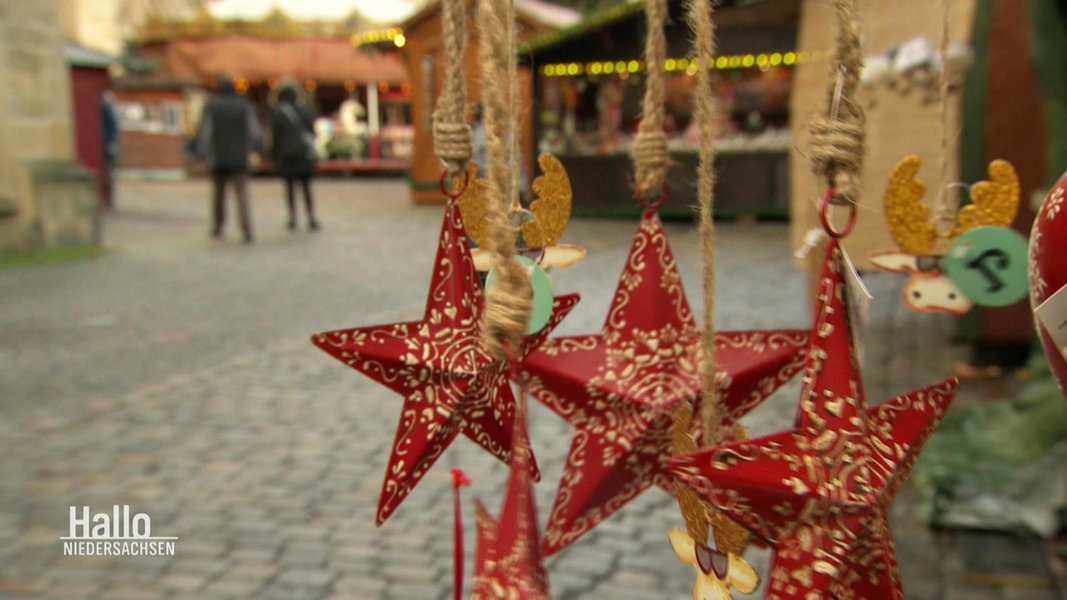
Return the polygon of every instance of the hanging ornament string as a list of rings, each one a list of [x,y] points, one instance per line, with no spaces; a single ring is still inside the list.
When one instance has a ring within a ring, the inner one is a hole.
[[[665,185],[666,174],[670,159],[666,135],[663,129],[665,94],[664,72],[663,68],[666,54],[666,41],[664,29],[667,10],[667,0],[648,0],[646,7],[648,30],[646,38],[645,63],[646,85],[642,108],[642,116],[634,142],[632,152],[635,174],[636,197],[644,204],[646,195]]]
[[[713,62],[714,28],[711,17],[712,8],[707,0],[689,0],[686,17],[694,34],[694,57],[698,66],[695,76],[695,114],[700,134],[697,191],[699,210],[699,227],[703,265],[703,318],[701,375],[703,384],[698,426],[703,430],[703,445],[708,448],[720,442],[723,413],[715,379],[717,368],[715,348],[715,330],[713,318],[715,285],[713,209],[714,205],[714,178],[716,105],[712,94],[709,67]]]
[[[956,228],[959,206],[957,186],[952,185],[950,169],[952,163],[950,158],[957,151],[953,142],[955,131],[950,131],[949,116],[949,90],[950,78],[948,60],[948,54],[950,39],[949,27],[950,23],[950,0],[941,0],[941,25],[939,47],[939,91],[941,136],[940,155],[940,185],[937,197],[938,205],[935,211],[936,219],[935,230],[938,234],[933,249],[935,255],[944,254],[950,242],[949,236]]]
[[[520,199],[519,173],[520,174],[519,162],[522,157],[520,150],[519,103],[519,86],[517,52],[517,38],[515,5],[514,0],[508,0],[508,12],[505,20],[506,28],[506,38],[509,42],[511,50],[510,55],[513,59],[506,61],[506,76],[505,80],[508,84],[506,100],[507,114],[507,149],[506,153],[508,170],[507,187],[505,198],[509,201],[508,214],[514,216],[523,214]],[[522,224],[512,224],[517,227]]]
[[[433,112],[433,138],[435,154],[443,163],[447,176],[453,178],[464,170],[472,155],[471,128],[467,121],[467,92],[463,61],[466,45],[465,8],[466,2],[462,0],[442,0],[442,32],[446,62],[444,87]]]
[[[856,11],[856,0],[836,0],[837,31],[834,48],[830,63],[828,90],[828,116],[815,118],[810,125],[812,168],[815,175],[831,190],[830,203],[836,205],[850,205],[853,211],[859,199],[861,184],[860,180],[865,142],[865,112],[856,97],[862,66],[862,50]]]
[[[507,151],[508,128],[517,129],[510,121],[514,114],[508,98],[512,86],[506,77],[515,75],[506,62],[515,60],[517,52],[513,28],[508,26],[505,7],[509,17],[514,11],[513,2],[508,2],[506,7],[498,0],[481,0],[478,7],[479,55],[483,80],[483,109],[488,160],[488,176],[486,180],[486,207],[491,241],[486,249],[491,254],[495,283],[486,289],[483,332],[487,349],[497,358],[506,360],[516,352],[524,337],[532,306],[532,294],[527,270],[512,258],[516,248],[515,231],[510,221],[511,210],[518,201],[509,173]],[[505,86],[491,83],[505,81]]]

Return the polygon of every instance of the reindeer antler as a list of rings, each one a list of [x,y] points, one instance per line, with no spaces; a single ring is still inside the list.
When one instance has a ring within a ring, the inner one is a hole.
[[[572,190],[568,175],[559,160],[551,154],[541,153],[537,160],[543,174],[533,180],[532,189],[538,198],[530,203],[530,210],[537,219],[526,221],[520,227],[526,245],[531,248],[543,248],[554,245],[560,238],[570,218],[572,203]]]
[[[472,161],[467,164],[465,172],[461,177],[456,177],[453,186],[453,193],[464,185],[462,193],[456,198],[465,231],[478,247],[486,247],[490,242],[488,227],[488,209],[486,201],[485,181],[478,178],[478,166]]]
[[[956,228],[952,233],[953,238],[975,227],[990,225],[1009,226],[1017,213],[1020,187],[1016,173],[1011,164],[1006,161],[997,159],[991,162],[988,168],[989,180],[981,181],[971,186],[970,193],[973,204],[966,206],[960,211]]]
[[[915,177],[921,165],[921,158],[917,155],[909,155],[899,162],[890,177],[884,197],[884,209],[886,222],[890,233],[901,251],[916,256],[924,256],[931,254],[936,236],[936,228],[928,222],[929,209],[921,200],[926,192],[926,185]]]

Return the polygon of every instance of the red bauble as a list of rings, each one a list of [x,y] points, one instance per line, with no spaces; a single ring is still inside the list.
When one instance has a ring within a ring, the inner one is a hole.
[[[688,305],[678,270],[657,214],[650,210],[644,215],[622,273],[605,323],[600,334],[553,338],[531,353],[522,366],[529,375],[529,394],[569,421],[576,429],[545,533],[544,553],[556,553],[654,484],[670,493],[674,488],[666,467],[672,455],[672,432],[675,409],[681,402],[695,408],[701,395],[701,336]],[[717,378],[725,430],[800,370],[808,340],[807,331],[747,331],[716,334]]]
[[[493,357],[483,346],[480,325],[484,301],[458,210],[452,202],[446,207],[424,316],[421,321],[339,330],[313,335],[312,342],[330,355],[405,397],[376,513],[376,524],[383,524],[460,432],[506,463],[510,458],[514,420],[514,400],[509,381],[510,365]],[[527,338],[517,358],[521,359],[532,348],[541,343],[578,302],[577,294],[555,298],[552,317],[541,331]]]
[[[1032,226],[1029,251],[1030,297],[1032,308],[1036,310],[1045,300],[1067,285],[1067,173],[1064,173],[1053,187],[1040,208]],[[1053,373],[1057,379],[1062,393],[1067,394],[1067,361],[1064,357],[1065,348],[1057,347],[1040,319],[1034,318],[1041,342]],[[1067,320],[1067,314],[1060,314],[1061,318]]]
[[[904,598],[887,516],[888,505],[955,394],[959,382],[949,379],[868,407],[854,351],[842,254],[837,240],[830,241],[820,280],[811,344],[794,429],[762,437],[729,443],[678,457],[670,463],[672,472],[712,503],[771,543],[775,552],[770,568],[767,598],[788,599],[816,597],[846,600],[900,600]]]

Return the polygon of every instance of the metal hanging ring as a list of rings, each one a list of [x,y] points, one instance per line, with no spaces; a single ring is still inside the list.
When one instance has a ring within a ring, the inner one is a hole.
[[[834,192],[834,188],[828,188],[821,199],[819,207],[819,214],[820,222],[824,231],[831,237],[835,239],[840,239],[846,237],[852,230],[855,224],[857,213],[857,209],[855,204],[851,202],[847,204],[849,212],[847,222],[842,230],[836,230],[830,221],[829,214],[831,207],[831,199]]]
[[[439,179],[439,187],[442,193],[450,199],[454,201],[465,192],[469,183],[470,176],[468,171],[463,171],[463,177],[462,184],[459,190],[455,191],[450,190],[446,183],[448,176],[448,169],[443,169]]]
[[[640,191],[636,191],[635,198],[639,205],[646,209],[653,210],[659,209],[665,202],[669,194],[669,187],[666,181],[663,181],[661,195],[655,200],[648,200],[642,195]]]

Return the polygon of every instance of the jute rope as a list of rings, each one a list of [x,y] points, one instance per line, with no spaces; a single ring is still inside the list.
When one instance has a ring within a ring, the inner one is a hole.
[[[433,138],[435,155],[442,161],[451,178],[464,170],[472,155],[471,128],[467,121],[467,94],[463,59],[466,45],[465,10],[465,0],[442,0],[442,32],[446,62],[444,87],[433,112]]]
[[[666,42],[664,28],[667,11],[667,0],[648,0],[646,7],[648,30],[646,39],[645,58],[646,85],[642,108],[642,117],[634,142],[632,151],[635,173],[635,185],[638,198],[654,192],[664,183],[670,159],[666,135],[663,130],[665,97],[664,66],[666,55]]]
[[[950,130],[949,117],[949,92],[950,76],[948,72],[948,54],[950,39],[950,0],[941,0],[941,25],[939,45],[940,59],[939,90],[941,138],[940,142],[940,185],[937,199],[938,205],[935,211],[937,223],[936,230],[942,234],[935,239],[934,254],[941,254],[947,251],[948,241],[947,234],[955,229],[959,207],[959,199],[955,189],[950,189],[951,179],[951,163],[950,157],[957,151],[952,141],[955,132]]]
[[[812,170],[834,192],[830,202],[836,204],[854,204],[858,202],[861,189],[860,175],[864,153],[865,113],[856,96],[862,65],[862,50],[857,17],[856,0],[836,0],[837,30],[833,55],[830,61],[828,104],[828,115],[815,118],[810,125]]]
[[[714,202],[714,177],[716,105],[712,94],[708,65],[712,64],[714,48],[714,28],[711,17],[712,8],[708,0],[690,0],[687,7],[687,17],[694,34],[694,57],[699,67],[695,75],[695,113],[700,135],[697,190],[699,213],[699,227],[703,265],[703,321],[701,374],[703,383],[699,423],[703,431],[703,446],[710,447],[719,442],[723,414],[716,383],[717,362],[715,349],[714,304],[715,283],[713,210]]]
[[[478,9],[479,53],[483,81],[487,82],[483,89],[483,103],[488,161],[486,184],[486,199],[490,236],[488,251],[491,253],[495,284],[487,288],[483,318],[483,333],[487,349],[497,358],[506,359],[514,357],[524,337],[532,305],[532,293],[526,269],[511,257],[515,251],[515,232],[509,220],[509,209],[512,204],[512,180],[508,172],[507,142],[513,110],[508,101],[510,85],[494,85],[488,82],[504,82],[510,73],[507,61],[514,61],[516,56],[514,30],[508,27],[505,10],[510,14],[514,10],[511,1],[506,8],[500,0],[480,0]]]

